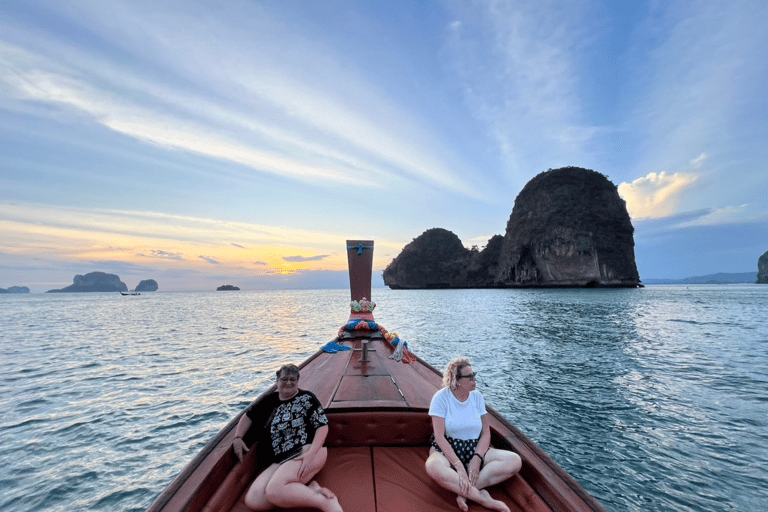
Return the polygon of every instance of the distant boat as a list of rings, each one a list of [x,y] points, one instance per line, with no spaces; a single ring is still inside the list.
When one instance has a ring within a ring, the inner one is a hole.
[[[124,296],[129,295],[140,295],[140,292],[134,291],[129,292],[125,292],[121,291],[120,294]]]
[[[419,357],[414,364],[404,364],[389,357],[395,350],[378,330],[342,331],[334,342],[349,349],[336,352],[320,350],[301,364],[300,388],[312,391],[322,403],[329,421],[327,462],[316,478],[317,483],[334,491],[344,512],[437,512],[458,510],[454,494],[441,488],[427,476],[424,465],[429,453],[432,424],[428,411],[432,395],[442,387],[442,374]],[[248,512],[243,496],[256,476],[256,450],[252,447],[241,463],[231,448],[242,411],[196,456],[157,499],[147,512]],[[518,452],[523,462],[522,470],[507,481],[490,489],[491,496],[505,503],[513,512],[605,512],[604,508],[542,450],[494,409],[488,407],[493,446]],[[374,323],[372,309],[357,310],[354,305],[371,296],[373,241],[347,241],[351,294],[350,319]],[[486,510],[472,502],[470,512]],[[272,385],[257,401],[276,389]],[[291,508],[290,512],[310,510]],[[246,437],[252,440],[252,431]]]

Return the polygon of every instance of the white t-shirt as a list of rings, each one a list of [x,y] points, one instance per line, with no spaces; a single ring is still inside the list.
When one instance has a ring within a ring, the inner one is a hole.
[[[443,388],[433,395],[428,415],[445,418],[446,435],[453,438],[466,440],[479,438],[482,431],[482,420],[481,416],[487,413],[484,398],[479,391],[471,391],[466,401],[460,402],[448,388]]]

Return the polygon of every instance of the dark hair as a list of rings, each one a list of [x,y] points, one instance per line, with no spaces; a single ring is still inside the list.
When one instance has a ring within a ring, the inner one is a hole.
[[[292,364],[285,364],[278,369],[275,376],[279,379],[282,374],[290,374],[295,375],[298,379],[300,376],[300,370],[296,365]]]

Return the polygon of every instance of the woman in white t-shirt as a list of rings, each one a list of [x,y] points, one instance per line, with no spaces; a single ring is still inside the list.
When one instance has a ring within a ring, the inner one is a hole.
[[[433,396],[429,412],[432,418],[434,438],[426,464],[426,471],[440,486],[456,493],[459,509],[468,511],[467,499],[474,501],[489,509],[510,512],[503,502],[493,499],[485,488],[506,480],[519,471],[522,464],[519,454],[490,447],[490,432],[484,398],[480,392],[476,391],[476,374],[467,358],[457,358],[449,363],[444,373],[443,381],[444,387]]]

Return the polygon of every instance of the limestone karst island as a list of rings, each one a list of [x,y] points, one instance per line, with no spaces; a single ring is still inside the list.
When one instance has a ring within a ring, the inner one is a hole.
[[[459,238],[451,232],[440,228],[429,229],[405,247],[383,272],[384,284],[393,289],[459,288],[570,287],[642,287],[635,262],[633,228],[624,200],[620,197],[616,186],[603,174],[574,166],[545,171],[530,180],[517,197],[504,236],[494,235],[483,250],[466,249]]]
[[[128,291],[127,285],[121,281],[119,276],[103,272],[92,272],[84,275],[76,275],[73,280],[73,284],[61,289],[50,290],[46,293],[90,292],[124,292]],[[155,291],[159,288],[157,282],[152,279],[140,281],[135,291]]]

